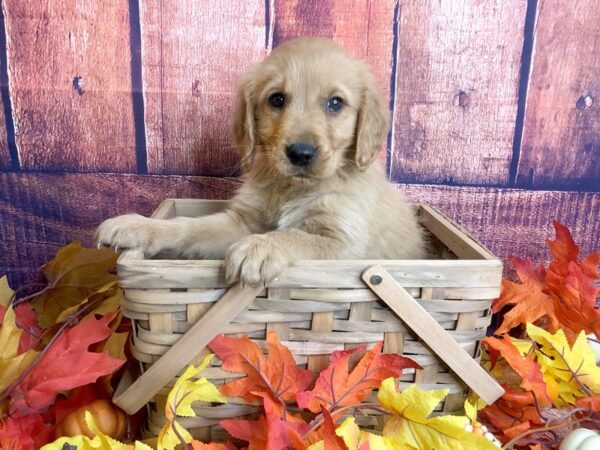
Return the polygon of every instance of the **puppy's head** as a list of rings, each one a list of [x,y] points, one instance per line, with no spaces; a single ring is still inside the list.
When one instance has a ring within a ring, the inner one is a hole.
[[[274,170],[284,177],[303,182],[328,178],[351,166],[364,170],[376,159],[389,127],[389,112],[376,86],[375,79],[364,64],[350,58],[339,45],[330,40],[319,38],[303,38],[288,42],[275,49],[267,59],[258,65],[245,76],[238,97],[233,129],[235,139],[242,152],[242,166],[246,171],[256,164]]]

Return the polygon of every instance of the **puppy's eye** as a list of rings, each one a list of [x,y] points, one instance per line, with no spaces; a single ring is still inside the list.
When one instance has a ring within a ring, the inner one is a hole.
[[[278,108],[278,109],[283,107],[285,103],[285,98],[283,94],[279,93],[274,93],[269,97],[268,102],[273,108]]]
[[[344,105],[343,101],[340,97],[334,96],[328,100],[326,107],[327,112],[332,113],[337,113],[342,109]]]

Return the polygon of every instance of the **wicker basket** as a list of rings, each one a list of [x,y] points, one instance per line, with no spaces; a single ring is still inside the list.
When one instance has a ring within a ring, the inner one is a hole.
[[[248,307],[234,299],[218,313],[215,303],[227,292],[220,261],[196,260],[144,260],[133,252],[126,252],[118,261],[119,280],[124,292],[123,304],[124,314],[133,320],[132,354],[141,365],[142,376],[130,387],[125,381],[115,396],[115,402],[128,412],[136,411],[149,400],[149,431],[156,436],[164,421],[164,403],[174,380],[172,376],[191,362],[199,362],[208,352],[204,344],[217,334],[237,335],[245,334],[264,347],[266,331],[275,330],[291,350],[298,364],[317,372],[326,366],[333,351],[351,348],[359,344],[384,341],[383,352],[398,352],[415,359],[424,369],[415,371],[406,370],[400,382],[400,386],[416,382],[426,388],[445,388],[451,391],[441,407],[442,411],[453,412],[461,408],[470,386],[479,392],[472,379],[479,377],[479,389],[492,401],[503,392],[484,372],[480,373],[469,364],[479,360],[479,344],[490,322],[490,302],[499,295],[502,269],[501,262],[457,226],[428,206],[416,205],[421,223],[429,231],[440,260],[371,261],[304,261],[290,268],[266,288],[252,292],[229,292],[229,296],[246,296]],[[197,418],[181,419],[193,434],[202,439],[223,440],[223,431],[217,426],[218,420],[255,413],[256,407],[234,398],[236,402],[218,406],[202,405],[196,408]],[[223,210],[227,202],[198,200],[165,200],[152,217],[200,216]],[[386,274],[390,274],[386,301],[382,301],[385,295],[360,277],[363,271],[374,264]],[[218,385],[240,375],[221,371],[217,358],[202,374]],[[404,315],[405,301],[413,301],[429,313]],[[433,318],[446,338],[429,336]],[[376,417],[362,419],[362,425],[378,428]],[[205,319],[203,326],[192,327],[200,319]],[[467,351],[445,346],[448,342]],[[441,327],[453,338],[449,340]],[[179,347],[175,352],[173,346],[177,341]]]

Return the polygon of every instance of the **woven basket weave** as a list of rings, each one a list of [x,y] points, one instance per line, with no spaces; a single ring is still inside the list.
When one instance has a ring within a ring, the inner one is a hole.
[[[429,232],[440,259],[412,261],[303,261],[289,269],[257,296],[247,308],[220,329],[220,333],[232,336],[246,335],[265,348],[266,331],[276,331],[283,343],[290,348],[299,366],[318,372],[328,365],[331,353],[365,343],[369,345],[384,340],[383,351],[399,353],[412,358],[422,366],[422,370],[405,370],[399,386],[417,382],[424,388],[444,388],[450,391],[440,410],[454,412],[461,408],[469,389],[405,324],[360,278],[361,272],[370,265],[379,264],[444,328],[455,341],[475,359],[479,359],[479,344],[490,322],[490,302],[499,295],[502,263],[459,228],[430,207],[417,205],[420,222]],[[124,314],[134,322],[132,352],[144,372],[154,363],[219,300],[226,290],[221,261],[144,260],[129,251],[121,257],[118,264],[119,281],[124,293],[123,304]],[[244,404],[242,399],[232,399],[229,404],[217,406],[197,405],[197,418],[182,418],[182,422],[196,437],[206,440],[222,440],[226,438],[218,425],[218,420],[256,413],[256,406]],[[195,200],[166,200],[156,211],[152,217],[199,216],[222,210],[227,202]],[[164,403],[174,379],[158,391],[149,404],[149,431],[156,436],[164,422]],[[240,375],[220,370],[220,361],[216,357],[202,375],[219,385]],[[187,354],[182,366],[190,362],[198,363],[209,352],[207,348],[197,348],[196,354]],[[374,415],[360,418],[361,425],[376,428],[381,426],[380,420]],[[125,403],[124,409],[135,409]]]

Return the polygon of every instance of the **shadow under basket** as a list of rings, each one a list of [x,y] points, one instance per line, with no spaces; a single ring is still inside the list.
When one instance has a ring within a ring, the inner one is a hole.
[[[206,345],[216,335],[247,336],[266,349],[266,332],[275,330],[284,344],[289,347],[298,365],[317,373],[327,366],[332,352],[383,341],[383,352],[404,354],[422,365],[420,370],[406,369],[398,381],[399,389],[416,382],[424,389],[443,388],[450,392],[438,410],[449,413],[460,411],[471,388],[490,404],[504,392],[479,365],[480,345],[491,319],[490,302],[499,296],[502,272],[502,262],[441,213],[425,205],[415,205],[421,224],[428,232],[439,259],[370,261],[358,260],[302,261],[287,270],[265,288],[242,288],[237,285],[228,290],[220,260],[146,260],[131,251],[123,253],[118,262],[119,283],[123,290],[123,312],[133,321],[132,354],[140,364],[141,376],[135,380],[123,380],[114,398],[114,402],[130,414],[148,405],[148,432],[157,436],[165,420],[164,408],[168,393],[178,375],[192,362],[197,364],[210,352]],[[197,418],[181,418],[181,423],[196,437],[205,441],[225,441],[229,438],[217,423],[224,418],[255,417],[257,406],[244,404],[242,399],[232,398],[228,404],[215,406],[200,404],[195,407]],[[165,219],[180,216],[195,217],[222,211],[227,205],[227,201],[183,200],[164,200],[151,217]],[[241,375],[221,370],[217,357],[201,375],[219,386]],[[374,414],[357,418],[359,425],[381,430],[381,418]]]

